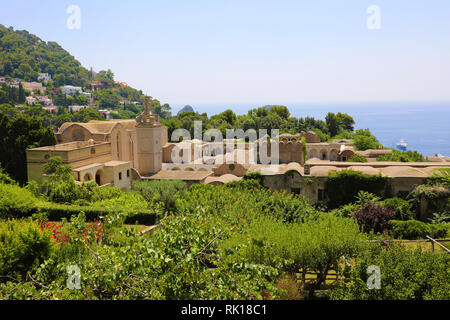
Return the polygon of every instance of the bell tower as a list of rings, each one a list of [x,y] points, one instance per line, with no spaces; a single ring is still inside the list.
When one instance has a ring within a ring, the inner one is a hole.
[[[162,164],[162,127],[159,116],[153,114],[150,110],[152,102],[152,97],[146,95],[145,100],[145,109],[136,119],[136,125],[137,157],[137,169],[142,176],[153,174],[161,170]]]

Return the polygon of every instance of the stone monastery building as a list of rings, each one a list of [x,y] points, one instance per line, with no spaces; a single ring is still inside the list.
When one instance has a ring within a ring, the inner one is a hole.
[[[151,113],[149,109],[150,100],[147,99],[145,111],[134,120],[91,121],[87,123],[64,123],[57,133],[58,145],[27,150],[27,161],[28,179],[42,183],[46,176],[43,167],[51,157],[58,156],[62,158],[64,164],[72,166],[74,179],[79,183],[94,181],[101,186],[113,185],[122,188],[129,188],[134,180],[142,180],[181,179],[189,185],[194,183],[221,184],[241,179],[246,173],[259,172],[263,175],[263,183],[270,188],[304,195],[312,203],[325,201],[324,186],[329,172],[350,169],[368,174],[380,174],[390,178],[390,188],[388,192],[394,196],[409,193],[417,184],[421,184],[439,168],[450,168],[450,161],[437,161],[409,163],[395,162],[378,162],[374,160],[379,156],[393,151],[389,150],[377,150],[355,151],[351,140],[337,140],[323,144],[314,132],[303,132],[297,135],[281,134],[275,140],[264,137],[255,143],[247,143],[235,140],[230,143],[235,146],[231,152],[223,146],[208,141],[192,140],[174,143],[168,141],[168,129],[161,124],[159,116]],[[269,154],[272,142],[278,145],[278,164],[262,164],[257,152],[266,146]],[[361,154],[369,160],[365,163],[354,163],[346,161],[355,153]],[[174,154],[184,159],[183,163],[173,163]],[[244,155],[238,161],[238,154]]]

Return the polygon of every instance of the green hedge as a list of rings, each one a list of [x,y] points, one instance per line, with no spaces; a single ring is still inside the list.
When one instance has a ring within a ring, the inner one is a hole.
[[[449,230],[450,224],[427,224],[423,222],[416,220],[409,220],[405,221],[395,220],[391,220],[390,223],[392,227],[391,232],[392,236],[396,238],[407,239],[409,240],[422,239],[426,238],[427,235],[436,238],[442,238],[446,237]]]
[[[143,206],[139,207],[139,198],[133,199],[132,194],[127,198],[117,198],[115,203],[110,200],[105,200],[96,205],[87,205],[61,204],[49,202],[45,202],[37,198],[29,191],[16,185],[0,184],[0,218],[6,219],[11,218],[21,218],[30,217],[34,214],[41,213],[46,213],[50,221],[58,221],[64,218],[69,220],[72,215],[77,215],[81,212],[85,213],[87,221],[98,221],[101,216],[105,216],[110,213],[122,213],[125,217],[125,223],[130,224],[138,223],[148,225],[154,225],[157,219],[157,214],[151,209],[146,208],[147,204],[142,200],[145,204],[145,209]],[[134,200],[134,202],[128,207],[125,205],[127,200]]]
[[[16,185],[8,184],[0,184],[0,218],[10,218],[15,217],[30,216],[35,213],[35,209],[36,205],[39,201],[31,192]]]
[[[137,210],[123,209],[111,210],[110,208],[106,208],[91,206],[85,206],[67,205],[51,203],[42,203],[37,208],[37,212],[43,213],[47,213],[48,219],[51,221],[58,221],[63,218],[70,219],[71,215],[76,215],[80,212],[84,212],[86,216],[86,221],[98,221],[100,217],[105,216],[110,213],[117,212],[122,213],[125,217],[125,223],[128,224],[136,224],[135,223],[147,225],[154,225],[157,219],[157,215],[152,210],[148,209],[144,210],[142,209],[138,211]]]

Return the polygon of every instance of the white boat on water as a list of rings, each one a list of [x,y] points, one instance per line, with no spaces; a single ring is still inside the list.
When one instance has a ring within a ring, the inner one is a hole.
[[[397,149],[401,150],[402,151],[406,151],[407,149],[407,144],[403,138],[400,140],[401,141],[397,143]]]

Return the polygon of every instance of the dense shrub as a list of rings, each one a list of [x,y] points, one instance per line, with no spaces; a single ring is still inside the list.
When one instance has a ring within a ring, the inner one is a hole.
[[[380,175],[368,175],[357,171],[349,170],[344,170],[336,172],[330,172],[326,181],[325,190],[329,200],[327,205],[332,209],[355,201],[359,191],[366,191],[378,195],[383,195],[387,184],[387,178]]]
[[[38,201],[32,193],[25,189],[21,188],[17,185],[7,184],[0,184],[0,218],[11,218],[29,216],[35,212],[35,207]]]
[[[340,207],[331,211],[330,214],[332,214],[339,217],[349,218],[353,217],[356,211],[360,209],[360,205],[353,203],[352,203]]]
[[[145,225],[154,225],[158,217],[158,212],[152,209],[142,209],[124,208],[118,207],[114,208],[108,207],[104,207],[100,205],[96,206],[86,206],[68,205],[52,203],[40,203],[36,209],[36,213],[45,213],[50,221],[59,221],[63,219],[70,219],[70,216],[77,215],[82,211],[86,216],[86,220],[91,222],[100,220],[103,217],[105,217],[109,214],[117,213],[124,217],[126,224],[133,224],[137,223]]]
[[[315,208],[310,205],[305,198],[290,194],[274,192],[265,189],[257,188],[251,188],[231,187],[227,184],[222,186],[202,185],[199,184],[191,186],[185,196],[178,203],[178,210],[179,214],[183,214],[187,212],[193,213],[202,210],[213,216],[232,221],[237,224],[243,224],[263,215],[274,217],[285,222],[304,221],[317,218],[318,214]],[[251,185],[253,185],[254,180],[245,180]]]
[[[185,192],[186,188],[186,184],[180,180],[154,180],[152,181],[135,181],[132,186],[132,189],[138,191],[144,198],[148,203],[160,202],[164,204],[166,211],[174,211],[176,208],[176,203],[177,199],[181,198]]]
[[[250,173],[246,173],[243,177],[244,180],[257,180],[262,187],[263,185],[264,176],[259,172],[252,172]]]
[[[42,232],[37,224],[25,220],[21,221],[9,220],[11,221],[0,222],[0,275],[12,277],[16,279],[24,279],[27,273],[40,265],[45,259],[49,258],[53,250],[53,245],[50,233]],[[0,278],[0,282],[5,282],[6,278]]]
[[[376,161],[385,161],[406,162],[422,162],[426,161],[425,157],[421,154],[416,151],[401,151],[393,149],[392,150],[392,154],[388,154],[377,157]]]
[[[407,239],[411,240],[418,239],[425,239],[427,235],[436,238],[443,238],[447,235],[449,228],[449,224],[427,224],[423,222],[415,220],[402,221],[396,220],[391,220],[390,223],[392,227],[391,232],[392,236],[399,239]]]
[[[391,220],[395,217],[395,213],[392,209],[388,207],[384,208],[380,205],[375,203],[368,202],[358,210],[355,212],[354,216],[359,225],[363,231],[368,233],[372,231],[375,233],[382,233],[385,231],[390,229],[389,220]]]
[[[94,242],[91,250],[85,250],[78,259],[71,260],[59,259],[56,269],[64,271],[52,277],[46,277],[48,270],[45,263],[33,277],[43,285],[41,286],[31,281],[19,283],[10,282],[0,286],[0,297],[11,299],[174,299],[262,299],[263,295],[275,299],[280,297],[273,283],[277,275],[276,270],[268,266],[247,264],[228,258],[227,254],[219,250],[217,244],[232,231],[221,219],[213,219],[202,211],[196,213],[176,217],[169,215],[163,219],[151,238],[139,235],[136,229],[121,228],[119,237],[111,237],[107,243],[100,245]],[[82,290],[67,290],[67,266],[74,263],[78,265],[82,273]]]
[[[225,184],[226,187],[231,188],[246,189],[250,190],[259,188],[261,187],[261,183],[260,180],[252,179],[244,179],[242,180],[236,181],[232,181]]]
[[[386,199],[382,202],[384,206],[389,207],[394,210],[395,214],[395,219],[400,220],[408,220],[413,219],[413,214],[411,211],[411,207],[409,202],[400,198],[396,197],[392,198]]]
[[[123,193],[123,192],[120,188],[107,186],[107,187],[96,188],[94,193],[92,197],[92,201],[95,202],[112,199],[115,198],[119,198]]]
[[[422,252],[420,248],[414,251],[402,247],[397,245],[392,245],[388,248],[380,248],[368,251],[359,257],[349,276],[348,281],[340,288],[333,291],[331,295],[332,299],[371,300],[408,300],[439,299],[446,300],[450,299],[450,274],[448,266],[450,265],[450,255],[446,253]],[[370,275],[367,274],[367,268],[372,265],[380,266],[381,278],[381,289],[368,289],[367,280]]]
[[[4,172],[3,168],[0,167],[0,183],[3,184],[15,184],[16,182],[11,178],[10,177],[6,172]]]

